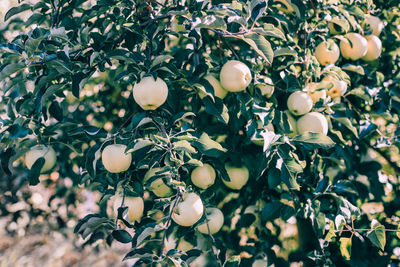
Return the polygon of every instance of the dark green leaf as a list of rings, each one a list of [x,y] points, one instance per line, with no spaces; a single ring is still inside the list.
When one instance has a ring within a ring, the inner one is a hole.
[[[318,133],[317,133],[308,132],[301,135],[296,136],[293,140],[295,142],[303,145],[305,149],[312,150],[318,148],[328,149],[334,146],[335,144],[332,140],[332,139],[325,135]]]

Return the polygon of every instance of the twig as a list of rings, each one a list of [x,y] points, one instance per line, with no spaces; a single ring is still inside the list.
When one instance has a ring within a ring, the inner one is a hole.
[[[163,234],[161,247],[160,252],[160,258],[161,258],[163,254],[164,244],[166,236],[167,231],[169,228],[171,222],[172,216],[173,211],[177,203],[180,199],[181,197],[181,193],[179,189],[176,195],[176,198],[171,209],[170,209],[167,222],[165,226],[166,227]]]
[[[42,61],[36,61],[28,63],[28,66],[35,65],[39,65],[44,64],[57,59],[57,56],[55,55],[50,55],[49,58]],[[75,50],[71,52],[70,51],[70,55],[72,55],[72,56],[82,51],[82,49],[77,49],[79,50]]]

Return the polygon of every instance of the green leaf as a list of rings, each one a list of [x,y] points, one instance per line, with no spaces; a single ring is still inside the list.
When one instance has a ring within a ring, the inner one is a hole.
[[[338,118],[332,117],[332,119],[339,123],[340,123],[346,127],[348,129],[357,137],[358,137],[358,132],[356,128],[354,127],[349,118],[344,117],[340,117]]]
[[[132,239],[132,245],[133,247],[137,247],[141,245],[143,242],[145,240],[150,237],[153,233],[162,229],[161,226],[158,225],[154,223],[149,223],[136,230],[134,237]]]
[[[365,75],[365,72],[363,67],[359,65],[345,64],[342,68],[343,70],[348,71],[354,72],[359,74],[361,75]]]
[[[195,153],[197,152],[195,148],[191,146],[191,145],[188,141],[184,140],[180,140],[180,141],[175,142],[174,141],[173,146],[175,150],[183,150],[188,152],[189,153]]]
[[[211,96],[207,96],[202,99],[202,100],[205,106],[205,111],[208,113],[217,117],[217,119],[223,123],[228,124],[229,120],[229,116],[227,107],[223,104],[223,101],[219,98],[215,98],[214,101],[216,102],[213,102]]]
[[[281,178],[284,183],[289,187],[289,189],[299,190],[300,188],[296,180],[296,175],[299,173],[303,172],[303,170],[302,166],[298,163],[297,164],[296,160],[289,154],[288,149],[281,147],[278,148],[277,154],[280,158],[277,163],[277,168],[281,170]]]
[[[3,80],[13,74],[19,71],[20,71],[26,67],[27,66],[23,63],[14,63],[5,66],[0,73],[0,80]]]
[[[38,159],[37,159],[33,165],[32,166],[28,174],[29,185],[31,185],[33,186],[38,184],[39,182],[39,177],[41,173],[41,170],[45,163],[45,159],[42,157]]]
[[[123,259],[123,260],[139,258],[149,258],[153,257],[154,254],[152,250],[148,248],[137,248],[139,249],[134,249],[128,253],[127,253]]]
[[[130,234],[127,231],[123,230],[115,230],[112,232],[112,236],[118,241],[122,243],[127,243],[131,242],[132,238]]]
[[[80,73],[73,74],[72,77],[72,92],[75,97],[79,99],[80,95],[80,92],[83,87],[85,82],[85,78],[88,77],[82,72],[78,72]]]
[[[200,151],[202,153],[207,156],[214,157],[218,157],[222,155],[223,153],[227,152],[227,149],[223,148],[219,143],[213,140],[209,137],[207,133],[203,133],[200,137],[194,144]]]
[[[50,115],[54,117],[57,121],[62,121],[63,119],[63,111],[59,105],[57,101],[55,101],[50,105],[49,110]]]
[[[268,1],[262,0],[251,0],[249,4],[249,9],[251,16],[251,17],[255,23],[260,17],[261,17],[267,8],[268,4]]]
[[[375,227],[374,226],[373,230],[369,231],[367,235],[367,236],[372,243],[377,247],[383,251],[386,243],[386,240],[385,229],[383,225],[379,225]]]
[[[235,267],[239,266],[241,261],[241,257],[237,255],[236,255],[234,256],[233,256],[226,260],[224,264],[223,263],[223,267]]]
[[[303,145],[305,149],[310,150],[312,150],[318,148],[328,149],[334,146],[335,144],[330,137],[327,136],[319,133],[315,133],[309,132],[297,136],[292,140],[295,142]]]
[[[6,21],[13,16],[27,10],[31,9],[31,6],[28,4],[22,4],[22,5],[15,7],[11,8],[5,15],[4,17],[4,21]]]
[[[274,52],[274,56],[276,57],[283,56],[297,56],[297,52],[292,48],[288,47],[290,48],[283,47],[285,48],[280,48],[275,50]]]
[[[352,238],[347,238],[343,237],[339,239],[340,245],[340,251],[342,256],[348,260],[349,260],[351,256]]]
[[[240,38],[243,40],[251,46],[262,58],[268,62],[266,63],[272,64],[274,55],[274,53],[270,43],[262,36],[258,34],[254,33],[250,33]]]
[[[226,24],[223,18],[215,16],[216,15],[208,15],[201,19],[196,20],[192,25],[192,29],[197,28],[205,28],[221,30],[226,30]]]

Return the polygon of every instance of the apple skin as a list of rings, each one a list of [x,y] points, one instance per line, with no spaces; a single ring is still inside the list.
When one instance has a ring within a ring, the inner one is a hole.
[[[268,77],[264,77],[264,82],[262,83],[256,84],[256,87],[260,89],[262,95],[267,96],[265,97],[269,98],[273,95],[274,91],[274,86],[272,80]]]
[[[339,59],[340,54],[340,50],[337,44],[332,40],[328,40],[321,43],[317,46],[315,51],[315,55],[320,64],[324,66],[326,65],[333,64]]]
[[[123,207],[128,207],[128,217],[131,222],[140,221],[141,217],[143,216],[144,206],[144,202],[142,198],[140,197],[129,197],[125,196],[124,200],[124,204]],[[120,196],[115,196],[113,206],[115,217],[119,216],[118,215],[118,208],[121,207],[122,202],[123,198]]]
[[[197,194],[193,193],[184,193],[181,200],[177,203],[172,212],[172,220],[179,225],[187,227],[194,225],[203,215],[204,207],[201,198]]]
[[[33,146],[25,155],[25,163],[28,169],[32,169],[31,168],[36,161],[37,160],[42,157],[44,158],[45,162],[40,171],[40,173],[44,173],[52,169],[54,166],[56,162],[56,154],[54,150],[51,146],[37,145],[38,146]]]
[[[374,35],[370,35],[365,37],[367,40],[368,44],[368,48],[367,53],[361,58],[366,61],[371,61],[375,60],[380,57],[382,50],[382,43],[380,39],[376,36]]]
[[[151,191],[158,197],[168,197],[172,195],[173,193],[172,189],[166,185],[162,179],[157,179],[150,184],[149,189]],[[144,184],[148,180],[155,175],[155,173],[159,172],[162,169],[155,167],[157,168],[153,168],[147,171],[144,177],[143,182]]]
[[[372,31],[372,34],[376,36],[379,36],[382,31],[384,27],[384,25],[380,18],[369,14],[366,14],[364,20],[363,26],[368,30]]]
[[[368,43],[366,39],[364,37],[357,33],[349,33],[344,36],[345,38],[341,40],[340,45],[340,49],[343,57],[347,59],[356,60],[360,59],[362,57],[367,53],[368,47]]]
[[[147,110],[155,110],[165,102],[167,98],[168,94],[168,87],[166,83],[160,78],[155,79],[151,76],[143,78],[140,82],[135,84],[133,88],[133,96],[135,101],[142,109]]]
[[[288,108],[291,113],[296,116],[305,114],[311,111],[311,110],[313,106],[313,101],[311,97],[306,93],[301,91],[297,91],[293,93],[288,97],[287,104]]]
[[[210,234],[214,234],[218,232],[221,228],[223,226],[224,220],[224,215],[220,209],[216,208],[208,208],[206,209],[208,222],[208,227],[207,226],[207,222],[201,223],[203,224],[198,225],[197,229],[200,233],[207,234],[208,234],[208,229],[209,227],[210,231]]]
[[[307,132],[320,133],[326,135],[328,131],[328,123],[324,115],[318,112],[310,112],[301,117],[297,120],[297,128],[299,133],[302,134]]]
[[[131,153],[129,153],[125,154],[125,149],[126,151],[127,146],[122,144],[111,144],[113,145],[109,145],[104,148],[101,155],[102,159],[103,166],[104,166],[106,170],[112,173],[118,173],[123,172],[129,169],[130,166],[132,161],[132,157]]]
[[[191,180],[194,185],[202,189],[206,189],[214,184],[216,176],[216,174],[214,168],[209,164],[203,164],[203,166],[197,167],[192,171],[191,176]]]
[[[223,88],[221,84],[214,76],[209,74],[210,75],[205,76],[205,78],[212,86],[214,90],[214,95],[222,99],[227,95],[228,91]]]
[[[322,81],[328,83],[332,83],[333,85],[333,87],[328,90],[327,94],[332,98],[340,97],[341,96],[345,94],[347,90],[347,83],[332,76],[325,76]]]
[[[249,176],[249,170],[244,165],[241,167],[236,167],[232,166],[229,164],[225,164],[225,168],[227,172],[230,179],[230,181],[226,181],[222,178],[223,183],[228,187],[235,190],[239,190],[248,182]]]
[[[230,60],[224,64],[221,70],[220,75],[220,80],[222,87],[226,90],[230,92],[237,92],[245,90],[252,80],[252,76],[250,70],[247,65],[239,61],[235,60]]]
[[[319,101],[321,99],[325,99],[327,94],[326,90],[324,89],[320,89],[321,87],[319,83],[312,83],[314,82],[307,84],[306,89],[308,94],[312,99],[313,103],[315,103]]]

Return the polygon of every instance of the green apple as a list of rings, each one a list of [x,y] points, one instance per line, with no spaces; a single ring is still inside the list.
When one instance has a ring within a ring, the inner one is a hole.
[[[368,43],[368,48],[367,53],[361,58],[366,61],[371,61],[375,60],[380,57],[382,50],[382,43],[380,39],[376,36],[374,35],[370,35],[365,37]]]
[[[36,161],[40,158],[44,158],[45,162],[40,171],[40,173],[44,173],[52,169],[54,166],[56,162],[56,154],[54,150],[51,146],[38,145],[33,147],[25,154],[25,163],[28,169],[32,169],[31,168]]]
[[[172,189],[164,183],[164,181],[160,178],[161,179],[157,179],[151,183],[148,189],[154,193],[157,197],[168,197],[172,195],[173,193]],[[158,172],[159,172],[163,169],[161,168],[155,167],[157,168],[152,168],[146,172],[145,177],[144,175],[143,183],[145,183]]]
[[[364,20],[363,25],[366,29],[371,31],[373,35],[378,36],[379,36],[382,31],[384,27],[384,25],[380,18],[369,14],[366,14]]]
[[[194,185],[202,189],[206,189],[214,184],[216,176],[216,174],[214,169],[211,165],[207,164],[203,164],[203,166],[197,167],[192,171],[191,176],[191,180]]]
[[[352,32],[354,33],[349,33],[344,36],[345,38],[342,39],[340,43],[340,49],[343,57],[347,59],[355,60],[359,59],[364,56],[367,52],[368,48],[368,43],[366,39],[362,36],[360,34],[356,33]]]
[[[200,233],[207,234],[209,233],[208,230],[209,227],[210,233],[210,234],[214,234],[218,232],[221,228],[223,226],[224,220],[224,216],[221,210],[217,208],[206,208],[207,217],[208,221],[208,228],[207,226],[207,222],[201,223],[203,224],[198,225],[197,229]]]
[[[168,94],[168,87],[166,83],[160,78],[155,79],[151,76],[143,78],[140,82],[135,84],[133,88],[133,96],[135,101],[142,109],[147,110],[155,110],[165,102],[167,98]]]
[[[172,220],[179,225],[188,227],[193,225],[201,218],[203,214],[204,208],[201,198],[197,194],[193,193],[184,193],[181,199],[172,210]]]
[[[103,165],[107,171],[111,172],[112,173],[118,173],[123,172],[129,169],[130,166],[132,161],[132,157],[131,153],[125,153],[127,146],[122,144],[113,144],[105,147],[101,155]]]
[[[339,97],[345,94],[347,90],[347,83],[344,81],[338,79],[333,76],[327,75],[329,76],[325,76],[322,81],[328,83],[328,87],[329,87],[331,83],[334,86],[330,88],[327,93],[331,98],[334,98]]]
[[[254,261],[252,265],[252,267],[268,267],[268,261],[266,260],[260,259],[258,259]]]
[[[338,46],[332,39],[328,39],[330,40],[322,42],[316,47],[315,54],[315,55],[320,64],[324,66],[325,65],[333,64],[338,60],[340,55],[340,51]]]
[[[324,115],[318,112],[310,112],[301,117],[297,120],[297,128],[299,133],[302,134],[307,132],[320,133],[326,135],[328,131],[328,123]]]
[[[311,97],[307,93],[300,91],[296,91],[289,96],[287,101],[287,105],[289,110],[292,114],[297,116],[305,114],[311,111],[311,110],[313,106],[313,101]]]
[[[221,85],[221,84],[213,75],[209,74],[210,75],[205,76],[205,78],[212,86],[214,90],[214,95],[222,99],[227,95],[228,91],[224,89]]]
[[[123,198],[123,197],[118,195],[114,197],[114,202],[113,206],[115,217],[117,217],[118,213],[118,208],[120,208],[123,200],[124,200],[122,207],[128,207],[128,217],[131,222],[139,221],[143,215],[144,207],[144,202],[142,198],[140,197],[127,197],[126,195],[124,199]]]
[[[252,76],[250,70],[247,65],[239,61],[235,60],[231,60],[226,62],[222,68],[220,74],[220,80],[222,87],[226,90],[230,92],[237,92],[245,90],[252,80]]]
[[[236,167],[233,166],[229,164],[225,164],[225,168],[227,172],[230,179],[230,181],[226,181],[222,178],[223,183],[228,187],[235,190],[239,190],[248,182],[249,176],[249,171],[246,166]]]

